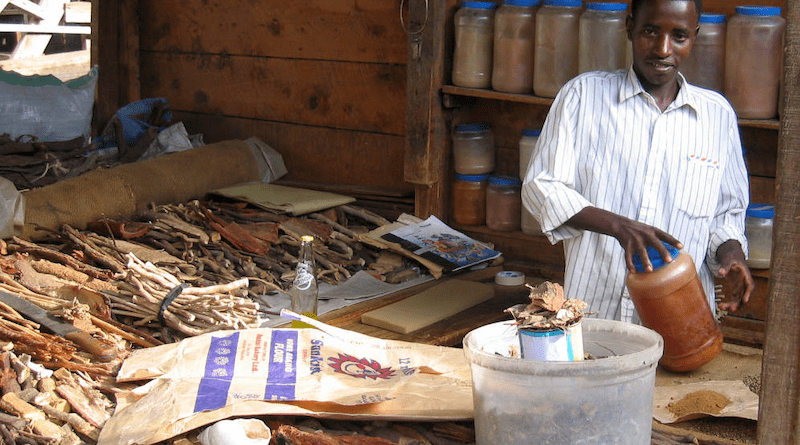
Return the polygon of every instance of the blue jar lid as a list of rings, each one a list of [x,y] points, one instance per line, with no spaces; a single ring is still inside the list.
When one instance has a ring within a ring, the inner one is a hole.
[[[482,9],[493,9],[497,7],[497,4],[493,2],[479,1],[463,1],[461,6],[465,8]]]
[[[544,0],[544,6],[550,6],[565,7],[578,8],[583,6],[583,5],[581,0]]]
[[[528,137],[539,137],[541,132],[541,129],[525,129],[522,131],[522,135]]]
[[[623,11],[627,9],[627,3],[615,2],[590,2],[586,4],[586,9],[592,10],[609,11]]]
[[[503,5],[515,6],[528,7],[534,7],[540,4],[540,0],[503,0]]]
[[[755,218],[770,219],[774,219],[774,205],[770,204],[758,203],[750,203],[746,211],[746,216]]]
[[[775,6],[756,6],[746,5],[744,6],[736,6],[735,10],[737,14],[743,15],[756,16],[775,16],[781,14],[781,7]]]
[[[469,182],[478,182],[487,181],[490,176],[487,174],[479,174],[475,175],[471,174],[463,174],[455,173],[455,179],[457,180]]]
[[[490,129],[489,124],[483,123],[475,123],[471,124],[463,124],[456,126],[456,131],[462,133],[480,132],[485,131]]]
[[[494,176],[489,176],[489,184],[495,185],[506,186],[516,186],[521,185],[522,181],[517,177],[509,176],[498,175]]]
[[[647,253],[654,270],[658,269],[668,263],[664,261],[659,252],[653,246],[647,246]],[[646,272],[643,265],[639,253],[634,253],[632,258],[636,271],[640,273]],[[662,243],[668,251],[673,261],[677,258],[680,252],[677,248],[667,243],[662,241]]]
[[[699,19],[699,23],[723,23],[726,21],[726,17],[724,14],[710,13],[702,13]]]

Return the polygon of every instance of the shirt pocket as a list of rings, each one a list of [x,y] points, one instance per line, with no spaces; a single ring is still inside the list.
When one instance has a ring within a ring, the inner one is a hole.
[[[673,184],[675,192],[675,202],[678,208],[691,217],[705,218],[713,216],[718,203],[723,167],[719,161],[695,155],[689,155],[681,163],[680,173]]]

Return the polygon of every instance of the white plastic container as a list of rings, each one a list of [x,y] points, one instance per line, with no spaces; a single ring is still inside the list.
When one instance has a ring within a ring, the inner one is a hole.
[[[746,226],[745,233],[748,241],[749,251],[747,262],[748,266],[754,269],[769,269],[771,262],[771,256],[773,229],[774,211],[774,206],[770,204],[751,203],[748,207],[746,213]]]
[[[519,154],[520,166],[519,164],[520,178],[523,181],[541,131],[540,129],[524,129],[519,142]],[[542,236],[543,233],[537,220],[526,209],[523,204],[521,207],[521,217],[520,226],[523,233],[530,236]]]
[[[464,1],[454,17],[454,31],[455,37],[452,76],[451,80],[453,85],[472,88],[489,88],[491,84],[491,73],[493,61],[494,20],[496,3],[483,1]]]
[[[741,119],[769,119],[777,117],[778,111],[780,87],[783,69],[783,38],[786,22],[781,16],[781,8],[776,6],[736,6],[736,13],[728,22],[726,34],[725,79],[725,94]]]
[[[656,367],[664,346],[661,335],[640,325],[585,317],[582,321],[584,351],[598,358],[573,362],[553,362],[523,359],[508,356],[508,350],[518,343],[516,328],[508,322],[498,322],[475,329],[466,335],[463,342],[464,352],[471,366],[475,420],[476,445],[580,444],[585,445],[630,444],[650,444]]]
[[[532,91],[533,75],[533,67],[535,14],[540,0],[503,0],[502,4],[495,13],[492,82],[492,88],[497,91],[512,93],[528,93]]]
[[[699,31],[689,55],[682,64],[680,69],[689,83],[723,93],[724,87],[725,52],[726,30],[726,18],[724,14],[702,13],[699,20]]]
[[[627,14],[627,3],[615,2],[589,2],[580,17],[579,26],[579,73],[598,70],[603,71],[614,71],[628,67],[627,57],[629,44],[625,24],[625,18]]]
[[[579,21],[582,10],[582,0],[545,0],[536,15],[534,61],[534,74],[533,87],[535,95],[553,98],[564,84],[578,74],[579,28]]]
[[[456,173],[468,175],[478,175],[491,173],[494,169],[496,164],[495,156],[496,152],[494,134],[490,125],[483,123],[457,125],[452,135],[453,145],[453,165]]]

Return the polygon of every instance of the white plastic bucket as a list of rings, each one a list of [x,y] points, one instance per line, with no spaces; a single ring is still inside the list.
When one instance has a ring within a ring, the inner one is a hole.
[[[641,326],[622,322],[589,318],[583,318],[582,323],[584,351],[598,358],[573,362],[560,362],[520,359],[506,356],[518,343],[517,329],[509,322],[498,322],[475,329],[464,337],[464,351],[471,368],[473,388],[476,445],[553,444],[576,445],[650,444],[656,367],[663,351],[663,340],[657,332]]]

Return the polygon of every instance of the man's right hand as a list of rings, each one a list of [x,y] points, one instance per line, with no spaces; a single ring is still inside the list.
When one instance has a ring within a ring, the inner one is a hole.
[[[668,233],[655,227],[613,213],[596,207],[586,207],[565,222],[569,226],[581,230],[587,230],[608,235],[614,237],[625,250],[625,260],[628,271],[634,273],[636,272],[633,261],[633,253],[638,253],[647,272],[652,272],[653,268],[647,253],[647,247],[650,246],[657,250],[666,262],[671,262],[672,259],[662,241],[672,245],[679,249],[683,249],[683,244]]]

